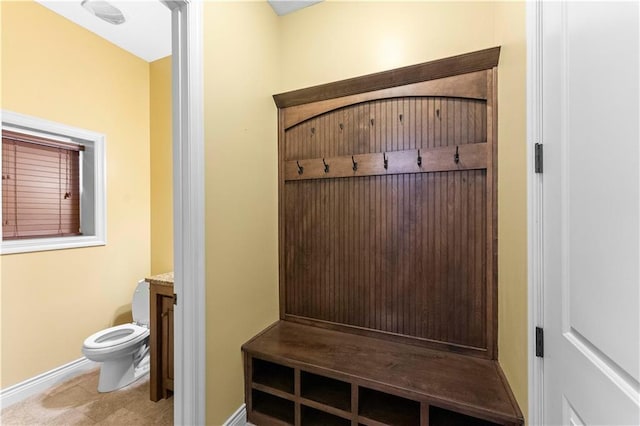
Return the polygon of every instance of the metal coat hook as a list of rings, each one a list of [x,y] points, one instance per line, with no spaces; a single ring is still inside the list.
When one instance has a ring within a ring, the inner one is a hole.
[[[344,127],[343,123],[340,123],[339,126],[340,130],[343,130],[344,128]]]
[[[298,169],[298,173],[299,175],[303,174],[304,168],[304,167],[300,165],[298,161],[296,161],[296,162]]]
[[[456,146],[456,151],[454,157],[454,161],[457,165],[459,163],[460,159],[459,155],[458,146]]]
[[[315,130],[316,131],[315,127],[312,127],[311,129],[311,133],[314,134],[315,134]]]
[[[402,124],[403,120],[403,114],[399,114],[399,120]]]
[[[420,168],[422,165],[422,159],[420,150],[418,150],[417,164]]]
[[[436,115],[439,120],[440,118],[440,109],[436,109]]]
[[[374,124],[374,118],[371,118],[370,121],[371,126],[375,125]]]
[[[353,163],[352,169],[354,172],[357,171],[358,167],[358,163],[355,160],[353,155],[352,157],[352,165]]]
[[[327,173],[329,172],[329,165],[326,163],[324,158],[322,159],[324,166],[324,172]]]
[[[386,153],[387,152],[383,153],[383,158],[384,168],[387,169],[388,169],[388,156],[387,158]]]

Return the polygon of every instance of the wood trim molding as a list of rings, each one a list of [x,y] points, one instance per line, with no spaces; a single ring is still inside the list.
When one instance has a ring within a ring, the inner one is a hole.
[[[432,80],[463,74],[490,69],[497,66],[500,52],[500,46],[415,65],[325,84],[274,95],[274,100],[278,108],[283,108],[352,95]]]
[[[289,314],[285,314],[283,320],[303,325],[306,325],[340,332],[369,337],[380,338],[384,340],[397,343],[408,344],[434,350],[439,350],[466,355],[479,358],[492,359],[487,348],[476,347],[424,338],[419,338],[391,332],[345,324]]]
[[[297,160],[284,161],[284,181],[315,179],[324,179],[348,177],[401,174],[467,170],[486,169],[491,157],[487,147],[487,143],[476,143],[456,146],[450,146],[419,150],[408,150],[392,151],[381,153],[371,153],[334,157]],[[454,159],[456,152],[460,158],[457,164]],[[421,159],[421,165],[417,163],[418,155]],[[354,171],[353,161],[358,165]],[[387,159],[387,167],[384,166],[384,159]]]
[[[487,100],[486,70],[454,76],[384,89],[315,102],[310,104],[297,105],[282,109],[284,117],[284,127],[287,129],[304,121],[336,109],[363,102],[388,98],[411,96],[455,97],[462,98]]]
[[[94,190],[92,202],[87,203],[81,217],[81,221],[85,223],[93,222],[93,233],[88,232],[86,226],[85,235],[53,238],[40,238],[9,240],[3,241],[0,245],[0,254],[12,254],[52,250],[99,246],[107,245],[107,234],[106,213],[107,209],[106,182],[106,136],[100,133],[6,110],[0,110],[0,119],[3,129],[15,130],[36,136],[40,135],[60,142],[75,141],[85,145],[85,149],[93,151],[93,156],[86,156],[83,165],[84,171],[93,175],[94,179]]]
[[[172,10],[172,87],[174,222],[174,291],[179,297],[174,312],[174,424],[205,425],[206,391],[205,275],[204,188],[204,131],[203,104],[202,3],[198,1],[182,0],[168,0],[163,3]]]
[[[99,364],[92,361],[83,356],[83,357],[45,372],[16,384],[0,390],[0,408],[4,409],[10,406],[49,389],[74,377],[96,368]]]
[[[534,172],[534,143],[541,142],[542,132],[542,42],[543,32],[542,27],[543,1],[535,0],[527,3],[526,16],[527,30],[527,187],[528,269],[528,405],[528,415],[527,424],[536,425],[543,424],[544,416],[544,377],[543,373],[544,359],[535,356],[535,327],[544,325],[543,282],[543,226],[542,222],[543,210],[542,175]]]
[[[246,405],[242,404],[223,424],[223,426],[243,426],[247,425],[246,416],[247,416],[246,409]]]

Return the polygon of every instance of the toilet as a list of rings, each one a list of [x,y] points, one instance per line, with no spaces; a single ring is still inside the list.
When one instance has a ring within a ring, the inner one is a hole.
[[[99,377],[98,392],[110,392],[128,385],[148,373],[150,368],[149,361],[149,284],[142,279],[138,283],[133,295],[132,306],[133,323],[111,327],[93,334],[85,339],[82,349],[83,354],[90,360],[102,363]]]

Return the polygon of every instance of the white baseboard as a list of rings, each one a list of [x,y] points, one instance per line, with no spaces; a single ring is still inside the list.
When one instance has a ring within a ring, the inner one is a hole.
[[[31,396],[42,392],[56,385],[73,377],[97,367],[99,364],[82,357],[76,360],[9,387],[4,389],[0,390],[0,407],[4,408],[21,401]]]
[[[246,405],[242,404],[225,422],[222,426],[247,426],[246,415]]]

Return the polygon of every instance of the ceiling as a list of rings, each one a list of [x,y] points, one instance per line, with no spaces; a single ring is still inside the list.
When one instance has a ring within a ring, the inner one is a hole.
[[[149,62],[171,55],[171,11],[158,0],[118,1],[109,1],[110,4],[120,9],[126,19],[124,23],[116,25],[105,22],[91,13],[81,6],[81,0],[34,0],[45,7],[79,25],[129,52]],[[323,1],[321,0],[267,0],[275,13],[282,16]]]
[[[105,22],[92,14],[81,6],[81,0],[35,0],[40,4],[131,53],[149,62],[171,55],[171,11],[158,0],[132,1],[109,1],[110,4],[120,9],[127,20],[123,24],[115,25]]]
[[[282,16],[323,1],[324,0],[267,0],[277,15]]]

